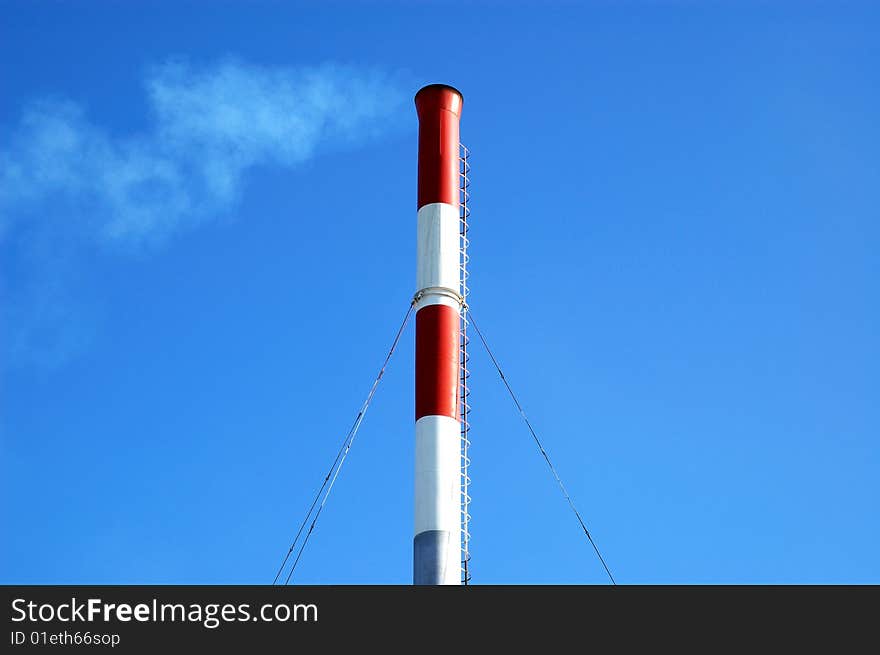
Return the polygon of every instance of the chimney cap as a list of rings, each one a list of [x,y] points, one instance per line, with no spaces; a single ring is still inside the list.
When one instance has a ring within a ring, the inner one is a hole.
[[[463,100],[463,96],[459,90],[449,85],[443,84],[430,84],[421,88],[416,94],[414,99],[417,111],[421,117],[423,110],[431,112],[438,110],[446,110],[460,116]]]
[[[437,83],[424,86],[416,93],[416,98],[424,92],[427,92],[431,90],[447,90],[452,92],[456,94],[463,100],[463,94],[456,88],[450,85],[444,84]]]

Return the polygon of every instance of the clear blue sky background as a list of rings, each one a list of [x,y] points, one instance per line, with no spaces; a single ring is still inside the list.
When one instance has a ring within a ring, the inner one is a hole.
[[[268,583],[368,389],[414,290],[417,123],[411,97],[423,83],[451,82],[465,93],[462,138],[473,149],[472,307],[618,580],[623,583],[879,582],[880,358],[880,8],[875,3],[633,2],[582,3],[397,4],[2,2],[0,28],[0,245],[3,317],[0,581],[25,583]],[[483,353],[473,348],[472,572],[477,583],[605,583],[604,574]],[[303,583],[409,583],[411,574],[413,431],[413,334],[411,325],[369,412],[294,580]]]

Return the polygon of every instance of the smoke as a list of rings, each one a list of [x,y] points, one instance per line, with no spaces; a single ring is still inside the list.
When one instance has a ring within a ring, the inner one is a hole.
[[[64,276],[50,260],[64,260],[66,272],[86,249],[125,251],[159,246],[175,234],[228,214],[240,197],[250,169],[259,166],[294,168],[323,151],[352,147],[392,130],[408,98],[393,77],[378,71],[330,65],[310,68],[268,68],[230,60],[212,66],[195,67],[183,62],[169,62],[149,70],[143,81],[151,126],[140,133],[119,135],[91,121],[82,106],[67,98],[44,98],[27,104],[17,124],[5,131],[0,159],[0,245],[4,260],[3,301],[6,342],[19,351],[55,352],[68,338],[73,293],[57,279]],[[55,303],[40,288],[65,301]]]
[[[381,73],[334,66],[305,69],[272,69],[230,61],[210,68],[196,69],[182,63],[169,63],[152,69],[144,82],[154,126],[148,133],[117,137],[89,121],[82,107],[67,99],[41,100],[28,105],[0,160],[0,215],[4,234],[19,210],[33,208],[46,201],[64,200],[76,216],[54,217],[58,220],[83,219],[80,226],[105,242],[153,242],[229,209],[240,195],[246,170],[261,164],[293,167],[313,157],[321,147],[350,145],[376,136],[390,126],[405,97],[389,77]]]

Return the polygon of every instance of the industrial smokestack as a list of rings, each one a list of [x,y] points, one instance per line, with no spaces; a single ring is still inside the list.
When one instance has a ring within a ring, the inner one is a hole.
[[[414,96],[419,121],[417,277],[415,384],[416,431],[415,438],[415,515],[413,561],[413,583],[417,585],[456,585],[461,583],[461,428],[459,406],[459,335],[462,306],[460,271],[459,127],[463,98],[459,91],[447,85],[433,84],[423,88]]]

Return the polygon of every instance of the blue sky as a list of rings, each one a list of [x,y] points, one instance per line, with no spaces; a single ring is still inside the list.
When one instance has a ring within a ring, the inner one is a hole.
[[[879,582],[880,350],[880,158],[880,9],[873,3],[655,2],[587,3],[118,3],[3,2],[0,32],[0,231],[2,348],[0,581],[11,583],[268,583],[372,381],[414,290],[417,124],[411,96],[425,83],[450,82],[465,93],[462,138],[473,152],[471,306],[619,583]],[[477,583],[606,583],[605,576],[483,352],[473,347],[472,572]],[[413,424],[412,325],[381,385],[294,580],[303,583],[408,583],[411,575]]]

